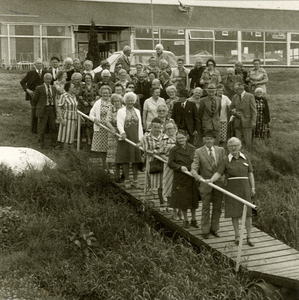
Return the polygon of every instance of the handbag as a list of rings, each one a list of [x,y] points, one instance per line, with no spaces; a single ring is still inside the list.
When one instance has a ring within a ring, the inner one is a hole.
[[[163,162],[155,158],[153,160],[149,162],[149,174],[151,174],[162,173],[163,171]]]

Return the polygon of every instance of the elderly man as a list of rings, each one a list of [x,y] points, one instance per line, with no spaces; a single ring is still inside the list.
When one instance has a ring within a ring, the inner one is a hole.
[[[120,63],[122,64],[122,68],[129,74],[130,74],[131,67],[130,60],[131,48],[129,46],[125,46],[123,49],[123,52],[117,61],[117,64]]]
[[[56,91],[55,87],[51,86],[52,76],[49,72],[44,75],[44,84],[38,86],[34,94],[33,102],[36,107],[36,117],[38,117],[38,131],[37,129],[38,137],[38,143],[40,149],[44,148],[44,137],[47,124],[49,124],[49,132],[51,136],[52,146],[55,146],[57,138],[56,135],[55,121],[56,117],[56,105],[55,103]]]
[[[73,62],[72,58],[68,57],[64,60],[63,67],[63,68],[67,75],[67,77],[66,81],[71,81],[71,77],[75,71],[73,67]]]
[[[203,58],[197,58],[195,62],[194,67],[190,70],[189,75],[189,79],[191,79],[190,86],[191,91],[197,87],[203,88],[203,86],[200,82],[201,77],[203,72],[205,69],[205,67],[201,65],[203,64]]]
[[[94,82],[95,83],[99,83],[102,79],[102,73],[104,70],[108,70],[110,73],[110,81],[114,82],[114,83],[116,82],[116,78],[114,73],[110,71],[110,66],[111,68],[109,61],[105,59],[106,60],[102,60],[100,64],[102,68],[103,69],[99,72],[95,73]]]
[[[27,72],[26,76],[20,81],[20,83],[23,89],[26,93],[25,98],[26,101],[30,101],[31,107],[31,132],[35,134],[37,133],[38,118],[36,116],[36,108],[34,104],[33,103],[33,97],[36,87],[42,84],[43,82],[43,78],[45,74],[47,71],[42,68],[43,66],[41,58],[37,58],[34,65],[34,69]]]
[[[137,80],[135,92],[138,95],[141,109],[141,117],[143,114],[143,107],[145,100],[151,97],[151,93],[150,92],[151,86],[150,82],[147,81],[146,78],[147,77],[145,73],[141,73],[137,75]]]
[[[215,140],[215,135],[213,131],[206,131],[203,138],[204,146],[196,150],[191,168],[191,173],[196,180],[200,182],[203,179],[210,179],[216,172],[218,167],[225,157],[225,151],[223,147],[214,146]],[[216,237],[220,237],[217,232],[219,229],[219,223],[221,212],[221,208],[223,197],[222,193],[206,184],[201,183],[199,189],[202,201],[202,216],[201,221],[202,235],[204,239],[209,238],[209,232]],[[216,185],[223,187],[223,181],[217,180]],[[210,216],[210,203],[213,204],[211,219]]]
[[[220,119],[221,103],[221,99],[216,96],[216,86],[213,84],[209,84],[207,90],[208,95],[206,97],[202,98],[200,103],[199,110],[199,116],[201,132],[203,135],[208,131],[213,131],[215,134],[215,144],[219,146],[221,124]]]
[[[237,81],[242,83],[245,84],[247,83],[247,71],[243,70],[243,66],[242,62],[238,61],[236,62],[235,63],[235,73],[236,77],[240,77],[236,79],[238,80]]]
[[[244,85],[241,83],[235,83],[235,89],[236,95],[233,96],[232,101],[230,108],[231,112],[234,116],[233,121],[233,125],[235,132],[237,138],[244,142],[245,146],[251,151],[252,135],[252,130],[255,128],[257,115],[256,104],[254,96],[252,94],[248,93],[244,90]]]
[[[171,75],[171,81],[177,89],[177,91],[184,90],[189,90],[189,69],[185,68],[184,65],[184,60],[181,58],[180,57],[177,61],[177,68],[173,70],[172,74]]]
[[[155,48],[156,52],[156,65],[160,70],[161,68],[161,60],[163,60],[163,59],[167,61],[169,66],[170,63],[170,59],[167,53],[163,52],[164,48],[163,48],[162,44],[157,44]]]
[[[53,85],[54,81],[56,81],[57,77],[57,74],[60,69],[59,70],[59,65],[60,59],[58,57],[54,56],[52,56],[50,61],[51,63],[51,67],[49,68],[49,72],[52,76],[52,80],[51,84]]]

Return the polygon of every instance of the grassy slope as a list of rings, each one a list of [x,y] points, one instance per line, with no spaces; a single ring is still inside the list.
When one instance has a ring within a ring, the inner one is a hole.
[[[145,299],[170,299],[173,295],[181,299],[191,299],[195,297],[210,299],[217,293],[221,299],[245,299],[245,289],[248,284],[246,277],[236,277],[224,261],[213,261],[209,255],[196,255],[190,247],[186,247],[181,243],[176,244],[148,230],[141,219],[128,207],[116,199],[124,199],[106,184],[95,185],[94,179],[102,181],[104,176],[86,164],[82,164],[86,157],[71,154],[68,158],[47,150],[43,151],[62,165],[58,173],[46,171],[42,176],[33,174],[14,180],[7,171],[2,173],[0,192],[4,194],[1,198],[1,206],[9,205],[18,211],[25,213],[21,217],[21,236],[13,234],[9,248],[11,252],[5,256],[1,255],[1,264],[0,275],[5,277],[18,267],[19,271],[15,276],[28,278],[29,284],[37,283],[55,295],[55,300],[60,293],[80,296],[80,299],[123,299],[123,294],[127,300],[139,296]],[[271,114],[272,140],[256,143],[256,149],[252,156],[257,184],[257,202],[260,208],[259,227],[298,249],[298,167],[298,114],[296,113],[299,89],[296,78],[299,72],[294,70],[288,70],[281,73],[269,70],[269,102]],[[1,74],[0,79],[1,96],[0,107],[0,138],[2,146],[26,146],[35,148],[36,138],[29,133],[30,105],[23,100],[24,95],[18,84],[21,74]],[[90,249],[82,248],[68,239],[74,234],[83,246],[86,241],[82,235],[94,231],[96,239],[95,246],[97,256],[93,256]],[[13,279],[5,285],[11,286],[21,293],[22,289]],[[42,185],[48,186],[49,179],[53,178],[55,185],[43,190]],[[35,299],[28,294],[24,299]],[[43,299],[51,299],[46,294]]]

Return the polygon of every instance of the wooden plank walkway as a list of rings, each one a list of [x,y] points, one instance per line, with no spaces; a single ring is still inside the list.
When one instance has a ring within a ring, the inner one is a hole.
[[[244,239],[241,263],[241,270],[247,270],[253,279],[262,279],[272,284],[295,289],[299,289],[299,252],[272,237],[253,226],[252,231],[252,240],[255,245],[254,247],[249,247]],[[159,201],[158,196],[150,193],[145,197],[144,190],[130,189],[125,189],[123,183],[117,185],[127,193],[137,203],[141,204],[146,202],[151,207],[151,211],[157,221],[161,222],[167,227],[176,232],[188,240],[194,245],[198,247],[204,246],[212,251],[227,257],[231,263],[235,264],[237,255],[237,247],[234,243],[234,231],[232,226],[231,219],[225,219],[222,214],[220,221],[220,228],[219,233],[220,237],[209,236],[209,239],[203,239],[201,233],[201,210],[202,208],[201,201],[196,214],[199,228],[192,228],[186,229],[182,227],[183,221],[175,221],[172,217],[172,212],[161,212],[159,208]],[[145,173],[139,173],[138,177],[140,185],[144,187]]]

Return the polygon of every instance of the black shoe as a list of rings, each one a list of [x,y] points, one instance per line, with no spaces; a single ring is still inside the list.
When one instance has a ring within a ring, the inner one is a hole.
[[[219,234],[215,231],[210,230],[210,232],[213,236],[218,237],[219,237]]]
[[[191,220],[191,226],[197,228],[199,228],[198,224],[196,220]]]
[[[185,228],[189,228],[190,226],[190,222],[188,221],[184,221],[183,224],[184,229]]]
[[[208,239],[209,238],[209,234],[207,233],[203,234],[202,235],[202,236],[204,239]]]
[[[239,243],[239,240],[235,240],[234,242],[236,246],[237,245],[238,247]]]
[[[247,242],[248,246],[253,247],[254,247],[254,244],[252,243],[250,238],[247,238]]]

